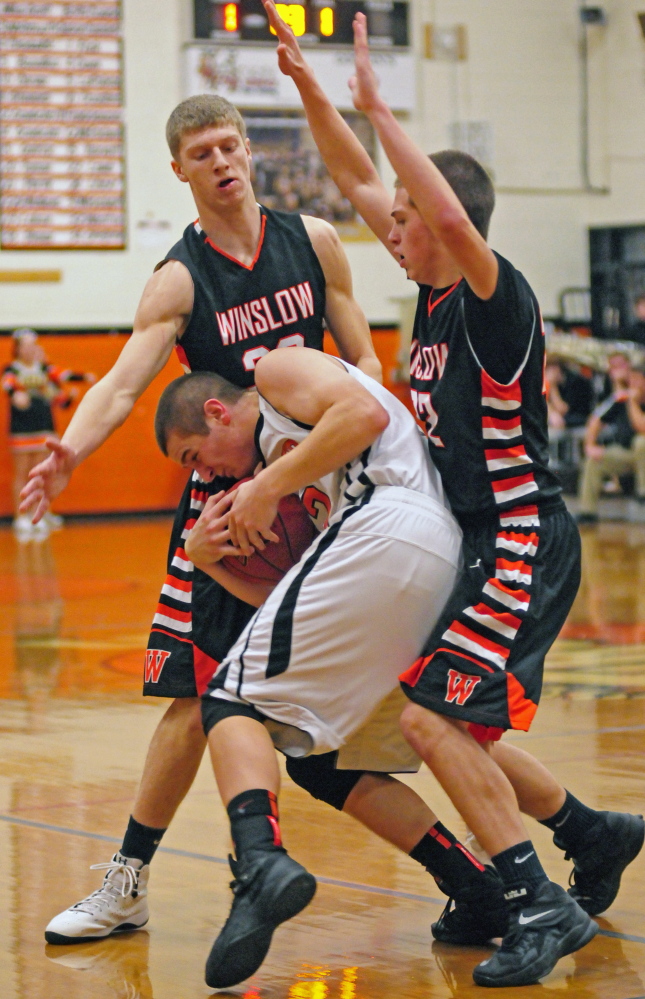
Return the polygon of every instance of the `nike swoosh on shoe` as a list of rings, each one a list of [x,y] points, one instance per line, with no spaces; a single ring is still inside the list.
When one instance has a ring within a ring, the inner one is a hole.
[[[547,910],[531,916],[525,917],[523,913],[520,914],[518,921],[521,925],[525,925],[533,922],[538,919],[551,913],[556,910],[552,909],[551,910]]]

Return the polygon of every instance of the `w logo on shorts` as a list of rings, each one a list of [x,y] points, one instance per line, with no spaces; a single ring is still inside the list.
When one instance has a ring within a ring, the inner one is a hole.
[[[144,683],[157,683],[166,661],[171,654],[169,651],[154,649],[146,649],[146,655],[144,673]]]
[[[448,703],[456,702],[460,707],[468,700],[476,686],[480,682],[481,677],[463,674],[452,668],[448,670],[448,678],[447,691],[445,700]]]

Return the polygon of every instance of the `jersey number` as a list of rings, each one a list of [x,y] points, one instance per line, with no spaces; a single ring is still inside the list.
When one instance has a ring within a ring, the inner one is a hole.
[[[411,395],[415,409],[420,420],[424,423],[428,439],[437,447],[443,447],[445,446],[439,435],[434,434],[438,421],[438,415],[433,406],[430,393],[411,390]]]
[[[261,346],[244,351],[242,359],[245,371],[253,371],[260,358],[269,352],[269,348],[265,346]],[[304,347],[305,341],[304,335],[298,333],[280,338],[277,344],[277,348],[292,347]]]
[[[317,529],[321,531],[327,527],[331,505],[329,497],[315,486],[308,486],[304,491],[302,498],[302,502],[309,515],[312,519]]]

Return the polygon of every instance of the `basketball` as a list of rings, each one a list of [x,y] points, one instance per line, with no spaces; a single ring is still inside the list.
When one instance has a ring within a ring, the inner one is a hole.
[[[225,556],[221,561],[223,566],[234,575],[249,582],[278,582],[299,559],[312,542],[317,532],[304,506],[296,494],[290,494],[280,500],[277,515],[272,525],[272,531],[279,536],[279,542],[267,542],[266,548],[262,551],[256,550],[254,554],[249,556]],[[241,485],[246,479],[235,484],[229,492]]]

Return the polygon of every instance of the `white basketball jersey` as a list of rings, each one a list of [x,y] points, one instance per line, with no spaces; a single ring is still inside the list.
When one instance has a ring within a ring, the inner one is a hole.
[[[387,389],[355,367],[341,361],[349,374],[374,396],[388,413],[390,421],[387,427],[368,449],[340,469],[309,485],[300,491],[301,498],[320,529],[324,528],[329,517],[344,507],[360,500],[368,489],[379,486],[392,486],[403,487],[425,495],[447,508],[440,477],[431,460],[425,439],[410,413]],[[265,464],[271,464],[303,440],[312,429],[280,413],[260,395],[260,418],[256,440]]]

